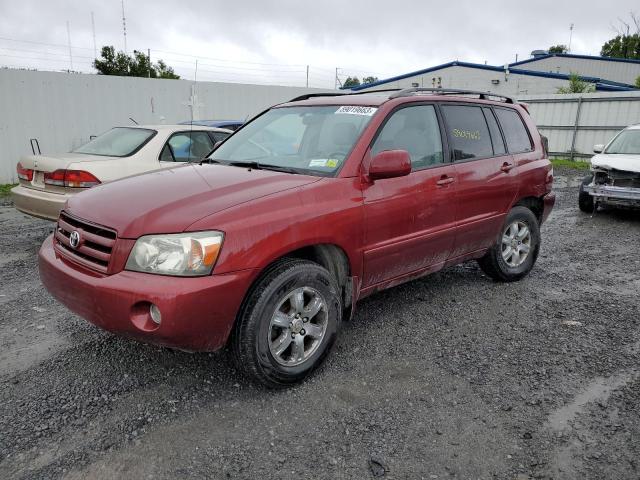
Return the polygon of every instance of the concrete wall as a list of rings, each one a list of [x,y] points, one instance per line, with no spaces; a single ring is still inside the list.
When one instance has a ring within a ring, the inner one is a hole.
[[[572,73],[577,73],[584,76],[590,76],[633,85],[640,74],[640,62],[630,62],[608,61],[593,59],[554,56],[521,64],[513,67],[528,70],[534,70],[536,71],[567,74]]]
[[[549,138],[549,148],[553,156],[567,158],[590,158],[593,154],[593,145],[598,144],[607,144],[617,132],[628,125],[640,123],[640,92],[620,92],[618,93],[598,93],[586,94],[519,96],[519,100],[529,104],[531,114],[536,122],[541,133]]]
[[[129,116],[141,124],[175,123],[191,119],[191,110],[187,103],[195,99],[194,119],[245,119],[272,105],[309,92],[320,92],[324,90],[279,86],[251,85],[227,83],[198,82],[192,92],[193,82],[185,80],[169,80],[0,69],[0,167],[0,184],[16,181],[15,166],[21,155],[31,154],[29,138],[37,138],[43,154],[67,152],[87,142],[90,136],[99,134],[117,125],[130,125]]]

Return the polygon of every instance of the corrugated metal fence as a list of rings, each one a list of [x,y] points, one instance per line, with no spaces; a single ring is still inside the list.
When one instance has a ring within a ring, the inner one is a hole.
[[[308,92],[320,92],[324,90],[293,87],[201,82],[194,87],[194,83],[186,80],[169,80],[0,69],[0,184],[16,181],[15,165],[20,156],[31,153],[30,138],[37,138],[43,153],[60,153],[69,151],[88,141],[90,136],[99,134],[114,126],[130,124],[129,116],[142,124],[174,123],[190,119],[192,110],[195,118],[210,119],[243,119],[256,113],[269,106]],[[530,104],[530,110],[542,133],[549,138],[550,149],[556,157],[589,157],[595,143],[607,143],[619,129],[633,123],[640,123],[640,92],[572,95],[522,96],[521,100]]]
[[[132,124],[129,116],[141,124],[170,124],[190,120],[192,107],[195,119],[245,119],[272,105],[309,92],[321,92],[325,90],[295,87],[205,82],[194,83],[186,80],[172,80],[0,69],[0,184],[16,181],[16,163],[22,155],[31,154],[30,138],[37,138],[43,154],[67,152],[89,141],[91,135],[97,135],[115,126]]]
[[[554,157],[577,159],[588,158],[593,155],[593,145],[598,144],[606,144],[618,131],[631,124],[640,123],[640,91],[614,93],[524,96],[518,99],[529,104],[531,114],[536,122],[541,133],[548,137],[550,153]]]

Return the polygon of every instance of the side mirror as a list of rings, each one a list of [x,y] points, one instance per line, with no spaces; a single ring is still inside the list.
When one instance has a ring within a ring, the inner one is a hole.
[[[370,178],[374,180],[379,179],[402,177],[408,175],[411,171],[411,160],[409,154],[406,150],[387,150],[379,153],[373,158],[370,164],[368,173]]]
[[[602,153],[602,152],[604,149],[604,145],[602,144],[595,144],[593,148],[594,153]]]

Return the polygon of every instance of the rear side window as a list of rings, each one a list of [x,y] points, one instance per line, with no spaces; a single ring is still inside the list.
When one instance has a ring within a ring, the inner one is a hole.
[[[481,107],[457,105],[445,105],[441,107],[446,120],[449,140],[454,153],[454,160],[458,161],[476,158],[489,157],[493,155],[493,149],[488,126],[483,113]]]
[[[490,108],[483,108],[486,120],[488,124],[492,142],[494,153],[496,155],[502,155],[506,153],[506,150],[503,138],[499,128],[498,124],[492,111]]]
[[[508,149],[510,153],[518,153],[527,152],[532,150],[532,146],[530,138],[526,128],[519,114],[515,110],[500,108],[496,108],[495,110],[507,143]]]

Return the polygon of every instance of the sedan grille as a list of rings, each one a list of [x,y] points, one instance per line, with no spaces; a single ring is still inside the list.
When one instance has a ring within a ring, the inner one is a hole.
[[[117,236],[115,231],[72,217],[64,211],[60,215],[55,234],[55,242],[60,252],[66,257],[79,264],[107,274],[111,255]],[[75,238],[72,240],[72,233]],[[77,231],[77,236],[73,233]]]

